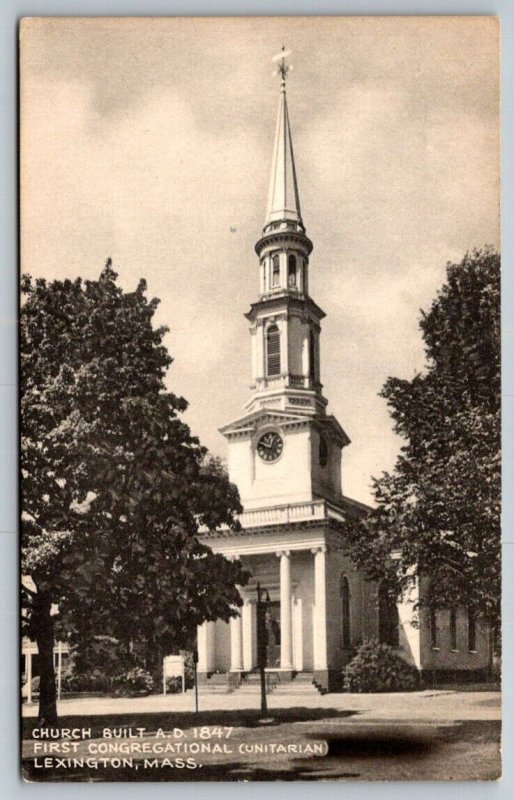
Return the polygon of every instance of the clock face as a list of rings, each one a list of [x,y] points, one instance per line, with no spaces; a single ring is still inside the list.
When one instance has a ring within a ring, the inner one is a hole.
[[[279,458],[283,450],[283,441],[280,435],[273,431],[268,431],[261,436],[257,444],[257,453],[262,460],[266,462],[273,462]]]
[[[323,437],[320,437],[319,444],[319,461],[321,466],[324,467],[328,464],[328,447],[326,441]]]

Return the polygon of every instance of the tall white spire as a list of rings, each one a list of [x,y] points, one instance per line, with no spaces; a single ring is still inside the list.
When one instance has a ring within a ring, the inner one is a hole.
[[[290,68],[286,60],[290,52],[283,48],[281,53],[272,60],[277,66],[277,72],[281,77],[281,86],[272,161],[265,226],[275,222],[286,221],[297,223],[303,227],[302,222],[292,141],[286,94],[286,77]]]

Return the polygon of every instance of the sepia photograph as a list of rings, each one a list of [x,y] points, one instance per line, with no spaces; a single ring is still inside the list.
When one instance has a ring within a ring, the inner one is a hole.
[[[501,439],[499,139],[499,20],[494,16],[298,17],[31,17],[20,21],[20,603],[22,777],[27,782],[396,781],[493,781],[501,778]]]

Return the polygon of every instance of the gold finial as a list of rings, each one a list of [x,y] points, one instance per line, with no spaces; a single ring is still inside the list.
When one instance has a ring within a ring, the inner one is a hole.
[[[284,45],[280,53],[272,58],[272,64],[277,65],[273,73],[281,76],[281,89],[285,90],[287,74],[292,67],[287,61],[288,57],[292,55],[292,51],[288,50],[286,50]]]

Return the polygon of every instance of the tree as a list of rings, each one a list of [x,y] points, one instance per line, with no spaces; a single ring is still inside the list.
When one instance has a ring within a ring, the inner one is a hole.
[[[447,264],[447,280],[427,313],[422,313],[420,325],[425,344],[427,363],[425,372],[409,380],[389,377],[380,393],[387,401],[397,432],[405,441],[393,470],[374,481],[375,508],[364,523],[350,531],[352,558],[394,595],[401,593],[417,574],[430,577],[429,591],[419,602],[436,607],[462,605],[498,624],[500,609],[500,258],[494,250],[488,248],[467,254],[460,264]]]
[[[190,642],[199,623],[221,617],[227,621],[241,601],[236,585],[248,579],[237,562],[230,562],[201,544],[197,534],[224,525],[237,528],[237,515],[241,510],[237,489],[230,484],[219,462],[206,459],[206,452],[180,417],[188,404],[165,388],[165,377],[172,360],[162,342],[167,328],[154,328],[152,323],[158,300],[147,301],[145,281],[140,282],[135,292],[122,292],[109,260],[98,281],[53,281],[22,279],[23,302],[20,333],[21,373],[22,574],[32,580],[23,582],[22,629],[37,642],[40,658],[40,724],[54,724],[56,717],[53,647],[56,634],[83,645],[95,634],[114,636],[129,653],[137,641],[145,642],[158,659],[161,653]]]

